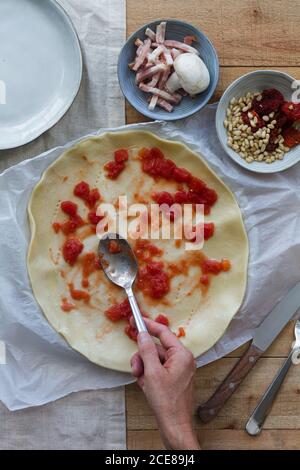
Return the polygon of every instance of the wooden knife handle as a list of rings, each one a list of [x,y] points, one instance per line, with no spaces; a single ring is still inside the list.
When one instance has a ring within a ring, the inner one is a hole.
[[[198,407],[198,415],[203,423],[207,423],[215,417],[226,402],[236,390],[242,381],[255,364],[262,354],[261,350],[251,344],[248,349],[214,393],[212,397],[206,402]]]

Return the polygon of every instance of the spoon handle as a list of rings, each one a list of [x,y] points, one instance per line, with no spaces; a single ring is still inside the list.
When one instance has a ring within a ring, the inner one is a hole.
[[[138,332],[147,332],[147,329],[144,321],[132,290],[131,288],[126,288],[126,291],[128,298],[132,311],[135,321]]]

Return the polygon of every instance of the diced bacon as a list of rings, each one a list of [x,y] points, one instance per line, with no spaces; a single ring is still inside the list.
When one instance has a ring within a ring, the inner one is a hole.
[[[181,55],[183,52],[175,48],[172,48],[171,50],[171,54],[174,61],[179,55]]]
[[[135,41],[135,44],[137,47],[145,45],[144,44],[144,43],[141,39],[137,38]]]
[[[181,50],[185,52],[195,53],[195,54],[199,55],[199,54],[198,50],[193,47],[186,44],[185,43],[173,40],[165,40],[164,45],[167,47],[171,48],[175,48]]]
[[[165,70],[161,76],[160,81],[159,79],[158,87],[159,89],[163,89],[164,88],[167,81],[169,77],[171,68],[169,66],[168,69]]]
[[[158,47],[150,54],[149,53],[148,60],[150,62],[155,62],[156,58],[157,60],[161,54],[165,51],[165,47],[162,45]]]
[[[141,71],[137,73],[136,78],[136,82],[137,84],[151,77],[159,72],[162,72],[166,70],[167,66],[164,64],[158,64],[146,69]]]
[[[139,56],[136,58],[135,63],[132,69],[132,70],[136,71],[140,68],[147,56],[148,51],[149,52],[151,44],[151,40],[150,39],[146,39],[143,46],[142,50]]]
[[[148,105],[149,110],[153,111],[154,110],[156,106],[158,101],[158,97],[157,95],[153,95],[151,99],[150,98],[149,107]]]
[[[196,36],[192,35],[188,35],[184,37],[184,43],[188,45],[192,45],[192,43],[197,41],[197,40]]]
[[[189,95],[188,94],[183,88],[181,88],[176,91],[180,94],[180,95],[184,97]]]
[[[173,107],[172,105],[163,99],[159,98],[158,97],[157,104],[159,106],[168,112],[172,112],[174,108]]]
[[[153,30],[152,30],[149,28],[147,28],[145,32],[145,35],[151,39],[152,41],[156,41],[156,35]]]
[[[163,44],[165,39],[166,26],[166,22],[162,22],[157,26],[156,33],[156,42],[159,44]]]
[[[170,66],[172,66],[174,61],[173,60],[170,50],[165,47],[164,48],[163,55],[166,61],[166,64]]]
[[[160,78],[161,74],[159,73],[155,74],[152,78],[151,81],[148,82],[148,86],[153,87],[155,87],[157,84]]]
[[[143,48],[143,44],[139,46],[138,47],[136,52],[136,56],[140,56],[141,53]]]
[[[177,104],[180,102],[180,98],[178,98],[178,94],[171,94],[165,91],[155,87],[151,87],[143,83],[140,83],[139,87],[142,91],[156,95],[171,103],[173,103]]]

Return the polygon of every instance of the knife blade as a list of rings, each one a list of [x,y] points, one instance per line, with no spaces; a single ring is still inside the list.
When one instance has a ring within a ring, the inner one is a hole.
[[[209,422],[216,416],[222,407],[238,387],[242,381],[253,367],[261,356],[268,348],[296,312],[300,306],[300,281],[294,287],[290,289],[274,307],[263,321],[254,331],[253,339],[248,349],[224,380],[217,389],[210,399],[206,402],[198,407],[198,414],[202,422]]]

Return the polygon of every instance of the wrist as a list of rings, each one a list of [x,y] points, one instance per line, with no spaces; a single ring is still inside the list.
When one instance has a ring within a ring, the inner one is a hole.
[[[194,430],[191,422],[180,423],[180,422],[164,423],[160,426],[160,428],[163,440],[165,444],[168,449],[177,450],[200,450],[200,446],[195,430]]]

